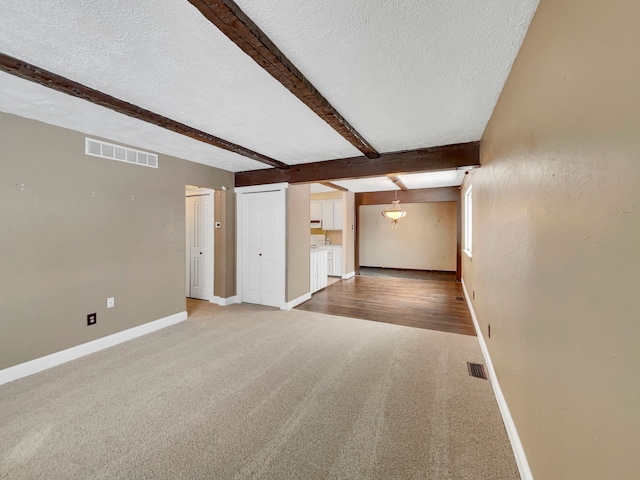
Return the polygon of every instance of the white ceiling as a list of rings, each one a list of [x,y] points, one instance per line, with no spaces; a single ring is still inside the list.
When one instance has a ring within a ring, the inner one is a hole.
[[[235,0],[248,15],[348,121],[380,152],[385,152],[479,140],[483,132],[535,10],[538,0],[485,0],[479,3],[460,0],[351,0],[347,2],[335,0]],[[185,0],[71,1],[4,0],[0,20],[0,51],[149,110],[289,164],[359,156],[359,152],[246,55]],[[232,171],[266,168],[263,164],[4,74],[0,76],[0,110]]]
[[[461,185],[465,175],[465,170],[448,170],[446,171],[440,171],[398,175],[398,179],[409,189],[416,189],[442,187],[459,186]]]

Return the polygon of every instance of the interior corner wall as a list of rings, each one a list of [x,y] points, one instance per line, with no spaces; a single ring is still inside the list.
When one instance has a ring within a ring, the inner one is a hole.
[[[158,169],[84,155],[84,134],[0,112],[0,273],[0,370],[12,366],[184,311],[185,257],[185,185],[190,184],[219,190],[222,186],[233,187],[233,173],[160,154]],[[235,253],[235,220],[233,202],[229,202],[221,233],[226,239],[224,256]],[[223,265],[216,261],[214,276],[233,285],[235,260]],[[87,314],[96,312],[98,324],[87,326]],[[114,296],[116,308],[106,309],[106,298]],[[224,293],[222,281],[215,291]]]
[[[233,183],[224,185],[227,191],[219,190],[215,190],[214,200],[215,222],[220,222],[221,227],[214,230],[214,295],[221,298],[228,298],[236,295],[236,243],[235,239],[236,231],[235,223],[236,219]]]
[[[359,258],[361,266],[427,270],[456,271],[457,225],[457,202],[431,202],[429,203],[401,203],[408,215],[399,221],[397,229],[393,229],[390,221],[382,216],[381,211],[388,205],[361,205],[360,212]]]
[[[343,214],[344,222],[342,234],[342,239],[344,262],[344,274],[349,274],[355,271],[355,194],[352,192],[342,192],[343,206]]]
[[[287,232],[287,265],[286,288],[286,301],[290,302],[310,292],[310,256],[309,235],[310,213],[310,189],[308,183],[298,185],[291,185],[286,189],[287,199],[287,214],[286,218]]]
[[[637,479],[640,462],[636,449],[640,439],[640,296],[637,289],[640,284],[640,65],[637,59],[637,47],[640,43],[640,3],[620,0],[542,0],[481,142],[481,167],[470,174],[462,191],[473,185],[473,259],[464,256],[463,277],[469,293],[475,292],[473,304],[501,386],[535,479]],[[491,339],[486,335],[491,324]]]

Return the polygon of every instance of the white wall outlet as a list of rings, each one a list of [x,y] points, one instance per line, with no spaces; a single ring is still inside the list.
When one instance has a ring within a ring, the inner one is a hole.
[[[106,301],[106,307],[109,308],[113,308],[115,305],[115,301],[114,297],[108,297]]]

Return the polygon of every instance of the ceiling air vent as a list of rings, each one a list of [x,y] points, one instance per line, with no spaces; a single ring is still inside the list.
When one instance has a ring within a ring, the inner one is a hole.
[[[89,138],[85,138],[85,154],[98,157],[139,165],[155,168],[158,168],[158,155],[151,153],[137,150]]]

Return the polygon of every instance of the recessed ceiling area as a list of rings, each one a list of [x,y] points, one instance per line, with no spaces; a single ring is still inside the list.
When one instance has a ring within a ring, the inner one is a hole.
[[[127,2],[6,0],[0,18],[0,53],[30,65],[21,72],[43,69],[71,82],[148,111],[276,161],[267,165],[249,154],[185,136],[68,95],[31,83],[29,75],[19,78],[0,71],[0,110],[141,148],[240,173],[299,165],[363,157],[363,150],[327,119],[335,117],[349,123],[347,130],[375,149],[370,159],[389,154],[478,141],[482,135],[537,6],[538,0],[487,0],[479,3],[459,0],[310,1],[278,0],[197,1],[179,0],[132,0]],[[285,58],[301,76],[301,85],[311,85],[310,92],[331,108],[325,114],[310,108],[283,78],[283,66],[256,59],[246,48],[245,30],[267,40],[256,51],[276,48],[275,58]],[[225,6],[233,10],[229,22],[240,28],[232,35],[205,13]],[[364,180],[377,189],[392,189],[384,178]],[[2,63],[3,72],[17,74]],[[367,188],[354,183],[352,189]]]
[[[465,170],[449,170],[447,171],[440,171],[398,175],[398,179],[405,185],[407,189],[411,189],[432,188],[441,187],[460,186],[464,178],[465,174]]]
[[[450,170],[397,175],[397,178],[407,190],[460,186],[463,181],[467,170]],[[380,177],[373,177],[344,180],[334,180],[332,183],[355,193],[390,191],[400,189],[389,175]],[[334,192],[336,190],[328,186],[316,183],[310,186],[310,193],[315,193]]]
[[[389,177],[383,176],[385,177],[371,177],[367,178],[333,181],[334,184],[347,189],[352,192],[357,193],[379,191],[386,191],[395,190],[397,187]]]

